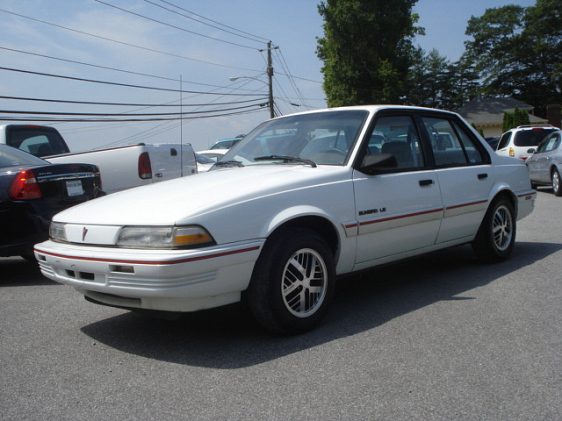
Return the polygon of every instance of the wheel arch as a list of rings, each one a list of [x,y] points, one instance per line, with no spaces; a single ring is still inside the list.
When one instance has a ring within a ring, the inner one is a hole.
[[[489,201],[487,211],[493,202],[499,198],[505,198],[509,200],[513,206],[514,214],[515,219],[517,220],[518,212],[518,206],[519,200],[516,194],[507,186],[501,186],[491,194]]]
[[[291,229],[302,228],[311,230],[318,234],[325,241],[332,253],[336,261],[339,253],[341,241],[340,233],[330,219],[325,215],[314,213],[296,215],[291,218],[273,221],[268,232],[265,244],[273,240],[278,235]]]

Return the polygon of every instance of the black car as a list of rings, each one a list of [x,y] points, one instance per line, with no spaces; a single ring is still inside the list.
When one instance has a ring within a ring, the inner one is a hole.
[[[0,144],[0,256],[20,256],[33,260],[33,245],[47,239],[51,218],[61,210],[102,195],[100,174],[97,166],[89,164],[53,164],[12,147]]]

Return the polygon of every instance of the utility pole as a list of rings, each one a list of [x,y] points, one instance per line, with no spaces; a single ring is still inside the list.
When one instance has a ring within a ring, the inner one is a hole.
[[[272,82],[272,78],[274,73],[273,69],[272,60],[272,55],[271,53],[272,45],[271,41],[267,43],[268,63],[267,72],[268,78],[269,98],[270,118],[275,118],[274,111],[273,91]]]

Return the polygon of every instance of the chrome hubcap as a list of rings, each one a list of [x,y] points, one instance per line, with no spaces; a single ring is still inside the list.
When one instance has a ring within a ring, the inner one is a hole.
[[[497,248],[501,251],[505,251],[510,245],[513,234],[513,223],[511,214],[506,206],[500,206],[496,211],[493,221],[493,231],[494,241]]]
[[[283,302],[290,313],[297,317],[303,318],[308,317],[315,313],[320,307],[325,298],[327,286],[327,270],[323,259],[314,249],[301,249],[294,253],[286,264],[283,274],[282,291]]]

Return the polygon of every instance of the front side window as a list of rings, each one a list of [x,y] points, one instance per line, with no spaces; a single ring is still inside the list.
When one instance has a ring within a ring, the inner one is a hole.
[[[446,119],[430,117],[422,117],[425,127],[429,135],[436,166],[443,167],[483,164],[484,160],[484,156],[473,140],[456,122]]]
[[[558,133],[554,133],[548,137],[543,141],[542,141],[537,150],[537,153],[548,152],[556,149],[560,143],[560,134]]]
[[[348,157],[368,115],[367,111],[355,111],[350,110],[329,112],[304,114],[274,119],[263,124],[249,134],[229,151],[221,160],[224,164],[234,162],[244,166],[253,165],[293,163],[312,163],[316,165],[344,165],[347,161]]]
[[[422,168],[425,166],[425,162],[420,144],[420,140],[411,116],[405,116],[393,115],[378,118],[366,146],[365,155],[371,155],[388,154],[393,155],[396,160],[398,170],[402,170]]]

